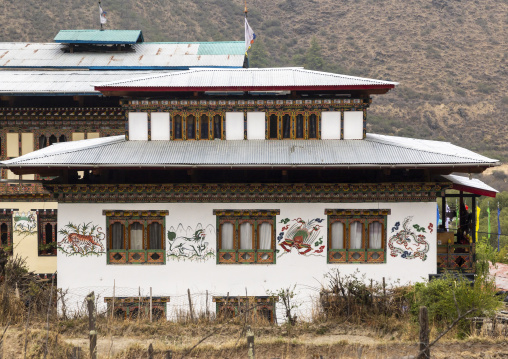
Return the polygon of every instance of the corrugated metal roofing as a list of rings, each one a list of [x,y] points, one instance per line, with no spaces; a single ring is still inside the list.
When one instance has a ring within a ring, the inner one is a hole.
[[[394,86],[399,83],[323,72],[308,70],[301,68],[256,68],[218,69],[193,69],[189,71],[160,74],[156,74],[145,78],[126,80],[103,84],[98,87],[116,88],[114,87],[151,88],[161,87],[192,88],[202,87],[206,88],[215,87],[220,88],[224,87],[253,88],[283,86],[291,87],[310,86],[360,86],[379,85]]]
[[[212,43],[141,43],[132,45],[133,52],[77,52],[73,53],[65,52],[67,45],[55,43],[0,43],[0,68],[12,69],[17,68],[79,68],[101,70],[111,69],[115,70],[159,70],[186,69],[194,67],[218,67],[237,68],[243,66],[245,55],[244,42],[216,42]],[[204,44],[204,51],[211,54],[200,54],[200,48]],[[216,47],[216,52],[212,49]]]
[[[1,71],[0,74],[1,79],[0,84],[0,94],[7,95],[27,95],[36,94],[41,95],[45,94],[56,95],[100,95],[101,93],[93,88],[98,83],[106,81],[116,81],[131,78],[152,75],[156,71],[91,71]]]
[[[56,144],[14,159],[2,162],[6,167],[62,166],[148,166],[152,167],[173,166],[257,166],[329,166],[358,167],[425,166],[453,165],[458,167],[469,165],[496,165],[498,161],[480,155],[463,148],[444,142],[418,140],[372,134],[368,134],[366,140],[252,140],[226,141],[222,140],[206,141],[125,141],[124,136],[119,136]]]
[[[57,43],[76,44],[82,43],[89,44],[134,44],[139,42],[143,42],[143,36],[141,30],[65,30],[60,30],[53,40]]]
[[[453,175],[445,175],[441,176],[453,183],[458,185],[468,187],[474,189],[478,189],[484,191],[498,193],[498,191],[492,187],[491,187],[485,183],[479,180],[474,178],[470,179],[468,177]]]

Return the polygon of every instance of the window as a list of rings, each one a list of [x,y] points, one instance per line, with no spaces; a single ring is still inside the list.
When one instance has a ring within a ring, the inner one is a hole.
[[[290,139],[291,137],[291,117],[289,114],[285,114],[282,118],[282,135],[283,139]]]
[[[38,256],[56,256],[57,252],[57,210],[39,210],[33,209],[37,214],[38,236]]]
[[[269,116],[269,139],[278,139],[278,120],[277,115],[273,114]]]
[[[317,115],[315,114],[311,114],[308,118],[308,138],[311,139],[317,139],[318,128],[317,119]]]
[[[357,263],[385,263],[386,259],[386,220],[391,211],[387,209],[363,210],[356,209],[352,210],[348,209],[326,209],[324,214],[328,215],[328,263],[344,263],[348,262]]]
[[[12,210],[0,209],[0,248],[3,248],[8,254],[13,255],[13,239],[12,216]]]
[[[213,296],[212,300],[216,305],[216,313],[217,317],[227,319],[238,316],[244,316],[247,314],[251,319],[262,318],[266,320],[270,323],[274,323],[276,315],[276,303],[279,299],[279,297],[275,296]]]
[[[166,317],[166,313],[167,305],[170,301],[170,297],[161,297],[157,296],[149,297],[139,296],[137,297],[105,297],[103,302],[107,303],[107,309],[108,313],[114,312],[114,316],[121,319],[137,319],[139,315],[144,318],[150,318],[150,298],[152,302],[152,320],[158,320]]]
[[[201,117],[200,122],[200,139],[206,140],[209,139],[209,119],[207,115],[203,114]]]
[[[196,120],[195,116],[191,115],[188,115],[186,119],[186,139],[196,139]]]
[[[107,242],[108,264],[165,264],[165,238],[164,234],[165,222],[165,217],[169,213],[166,211],[123,211],[105,210],[102,214],[106,216],[107,236]]]
[[[182,139],[182,117],[179,115],[175,115],[173,118],[173,137],[175,140]]]
[[[222,119],[220,115],[218,114],[216,114],[213,118],[213,138],[216,139],[221,139],[222,137]]]
[[[296,116],[295,127],[296,132],[295,137],[298,139],[303,139],[304,137],[304,117],[301,113]]]
[[[272,264],[276,264],[275,249],[275,226],[276,216],[281,212],[278,210],[214,210],[214,214],[217,218],[217,263],[222,264],[231,263]]]
[[[59,138],[59,142],[66,142],[66,136],[65,135],[61,135]]]

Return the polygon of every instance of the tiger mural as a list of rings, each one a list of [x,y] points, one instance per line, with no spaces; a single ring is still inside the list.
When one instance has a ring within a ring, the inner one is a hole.
[[[66,225],[58,232],[64,236],[62,240],[57,244],[60,251],[68,255],[75,255],[75,254],[84,256],[93,255],[99,255],[106,252],[103,243],[105,238],[105,234],[102,229],[96,225],[91,225],[91,222],[77,225],[70,223]]]

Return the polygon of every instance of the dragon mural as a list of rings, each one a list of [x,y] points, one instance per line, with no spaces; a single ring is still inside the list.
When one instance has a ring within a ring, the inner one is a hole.
[[[277,238],[278,243],[283,250],[282,255],[286,253],[291,253],[294,248],[299,255],[320,255],[324,250],[323,239],[320,230],[323,226],[319,223],[323,223],[324,219],[318,218],[306,221],[301,218],[294,219],[291,221],[287,218],[280,221],[284,225]]]
[[[58,244],[58,249],[63,253],[69,256],[72,255],[79,255],[83,256],[96,255],[98,256],[106,252],[103,242],[105,238],[105,234],[100,226],[92,225],[90,221],[89,223],[85,223],[76,225],[72,223],[65,225],[63,229],[59,230],[59,234],[64,236],[62,240]]]
[[[412,226],[410,225],[414,217],[410,216],[405,218],[402,224],[402,229],[390,237],[388,242],[388,246],[390,249],[390,254],[392,257],[396,257],[400,254],[401,258],[408,259],[420,258],[424,262],[427,258],[427,254],[430,247],[425,236],[421,233],[426,233],[425,228],[416,224]],[[397,221],[396,228],[398,228],[398,222]]]
[[[35,213],[31,211],[25,212],[16,212],[14,216],[14,233],[21,235],[26,236],[36,233],[37,229],[37,225],[36,220]]]
[[[215,250],[209,246],[209,242],[205,240],[211,236],[213,236],[215,232],[214,226],[209,225],[204,229],[201,224],[198,224],[195,229],[188,227],[186,231],[181,223],[177,228],[171,227],[167,233],[168,241],[167,252],[167,258],[177,260],[202,260],[204,261],[215,257]]]

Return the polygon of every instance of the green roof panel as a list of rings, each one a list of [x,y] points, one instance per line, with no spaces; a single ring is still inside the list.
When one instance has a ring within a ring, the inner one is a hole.
[[[77,44],[81,43],[88,44],[132,44],[139,43],[144,41],[141,30],[68,30],[60,30],[54,39],[54,41],[58,43]]]
[[[214,42],[200,43],[198,51],[198,55],[241,55],[245,53],[245,42],[241,41],[231,41],[229,42]]]

